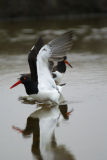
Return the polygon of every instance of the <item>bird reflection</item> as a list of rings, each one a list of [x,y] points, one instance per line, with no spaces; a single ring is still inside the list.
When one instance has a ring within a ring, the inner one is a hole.
[[[32,134],[33,134],[33,140],[31,150],[34,157],[34,159],[41,160],[60,160],[58,159],[65,160],[73,160],[75,159],[73,155],[68,151],[64,145],[58,145],[56,140],[55,133],[55,129],[58,124],[63,120],[68,120],[69,118],[69,116],[72,111],[68,112],[68,109],[67,104],[57,106],[53,106],[41,104],[38,104],[38,106],[37,110],[30,115],[27,119],[27,121],[25,129],[23,130],[14,126],[13,127],[13,128],[21,133],[22,133],[23,137],[26,137]]]

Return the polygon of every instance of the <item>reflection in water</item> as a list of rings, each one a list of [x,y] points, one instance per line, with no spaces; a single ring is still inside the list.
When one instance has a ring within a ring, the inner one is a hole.
[[[37,103],[37,101],[32,99],[30,100],[29,101],[26,97],[28,96],[23,96],[22,98],[22,96],[17,99],[20,101],[22,102],[20,103],[27,104],[31,104],[32,105]]]
[[[57,145],[57,143],[55,135],[55,129],[58,124],[63,120],[65,119],[65,120],[69,119],[69,114],[72,112],[67,112],[68,108],[66,104],[65,105],[55,106],[46,105],[42,104],[38,104],[38,106],[39,108],[28,117],[27,120],[26,126],[24,130],[14,127],[14,129],[15,129],[22,133],[23,136],[26,137],[30,135],[31,133],[33,134],[32,151],[34,158],[36,158],[39,160],[60,160],[58,159],[65,160],[73,160],[75,159],[73,155],[68,151],[64,145]]]

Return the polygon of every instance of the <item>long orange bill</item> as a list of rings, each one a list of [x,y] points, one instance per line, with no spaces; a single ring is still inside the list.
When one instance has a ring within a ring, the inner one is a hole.
[[[68,65],[72,68],[73,68],[71,64],[66,60],[63,62]]]
[[[13,85],[9,88],[11,89],[20,84],[21,83],[23,82],[20,80],[18,81]]]

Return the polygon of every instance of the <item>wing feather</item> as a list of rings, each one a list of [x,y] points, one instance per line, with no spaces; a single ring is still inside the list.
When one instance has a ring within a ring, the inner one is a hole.
[[[74,32],[70,31],[68,32],[67,32],[60,36],[49,42],[48,45],[51,50],[51,56],[60,56],[64,55],[69,51],[71,50],[72,46],[72,41],[73,33]]]
[[[34,45],[30,51],[29,55],[28,56],[28,61],[30,69],[31,74],[31,78],[33,81],[37,81],[37,71],[36,62],[37,56],[39,52],[39,51],[42,47],[44,44],[44,43],[41,37],[37,40],[37,41],[35,45]]]

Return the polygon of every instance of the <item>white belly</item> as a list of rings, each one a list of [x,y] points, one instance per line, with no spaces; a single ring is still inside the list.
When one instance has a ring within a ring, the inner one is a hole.
[[[55,103],[59,104],[60,94],[56,89],[52,89],[54,90],[39,90],[38,94],[33,94],[29,96],[31,97],[35,100],[40,101],[38,102],[51,101]]]
[[[56,84],[60,84],[64,74],[57,71],[56,72],[52,72],[57,76],[53,79],[55,80]]]

